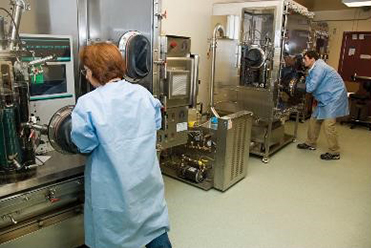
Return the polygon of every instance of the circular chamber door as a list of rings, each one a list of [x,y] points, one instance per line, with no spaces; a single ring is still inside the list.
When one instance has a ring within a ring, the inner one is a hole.
[[[301,55],[294,56],[284,55],[285,66],[281,70],[281,85],[284,91],[288,96],[296,101],[300,101],[300,99],[304,96],[306,92],[305,85],[305,71]]]
[[[51,144],[53,148],[57,151],[61,153],[70,154],[75,154],[79,152],[77,148],[72,141],[70,133],[71,133],[72,125],[71,114],[74,107],[75,106],[69,105],[60,109],[54,114],[50,120],[48,127],[48,137]]]
[[[139,81],[148,75],[151,69],[151,44],[149,40],[143,35],[137,31],[128,31],[120,37],[118,46],[120,50],[126,66],[124,78],[130,82],[137,82]]]
[[[260,68],[265,62],[266,58],[265,53],[261,48],[252,46],[248,51],[247,50],[245,57],[247,65],[252,68]]]
[[[301,74],[299,74],[286,81],[281,81],[283,88],[283,92],[285,92],[289,98],[289,102],[294,105],[298,104],[302,102],[304,97],[305,97],[306,92],[305,81],[305,76]]]

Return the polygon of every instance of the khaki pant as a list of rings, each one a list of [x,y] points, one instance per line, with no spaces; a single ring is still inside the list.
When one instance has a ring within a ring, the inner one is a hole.
[[[324,129],[326,136],[329,148],[328,147],[328,152],[332,154],[339,154],[340,150],[339,144],[338,141],[338,135],[335,124],[336,124],[336,119],[333,118],[331,119],[318,120],[318,119],[311,117],[309,121],[309,125],[308,129],[307,138],[306,144],[315,147],[319,136],[322,124],[323,122],[324,124]]]

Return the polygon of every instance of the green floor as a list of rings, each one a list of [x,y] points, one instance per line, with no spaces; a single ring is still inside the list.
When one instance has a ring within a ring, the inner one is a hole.
[[[290,144],[271,157],[270,164],[262,164],[260,158],[250,157],[249,161],[248,176],[225,193],[214,190],[204,191],[181,182],[165,176],[166,197],[169,208],[171,227],[170,237],[174,248],[273,248],[277,247],[288,248],[319,248],[323,247],[340,248],[366,248],[371,247],[371,132],[364,128],[351,129],[347,126],[338,126],[340,142],[342,148],[341,159],[337,161],[323,161],[319,159],[320,154],[326,151],[326,141],[322,131],[317,151],[305,151],[296,149],[296,144]],[[299,125],[298,142],[305,140],[307,123]]]

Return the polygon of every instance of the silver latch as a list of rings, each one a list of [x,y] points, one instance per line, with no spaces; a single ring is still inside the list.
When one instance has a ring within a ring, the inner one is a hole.
[[[11,214],[7,214],[9,215],[5,215],[1,218],[3,218],[3,220],[10,219],[11,222],[15,225],[18,223]]]
[[[50,191],[49,192],[46,197],[51,203],[54,203],[60,201],[60,198],[58,198],[55,196],[56,192],[57,191],[53,188],[52,188],[48,190]]]
[[[164,13],[156,13],[155,16],[159,19],[166,19],[167,17],[167,12],[165,9]]]

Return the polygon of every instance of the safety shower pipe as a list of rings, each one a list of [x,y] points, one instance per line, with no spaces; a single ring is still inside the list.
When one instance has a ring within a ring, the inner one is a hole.
[[[214,107],[214,93],[215,73],[216,58],[217,38],[218,40],[217,36],[219,32],[219,36],[224,36],[225,32],[225,31],[222,25],[218,23],[215,27],[213,31],[213,36],[211,42],[212,56],[211,73],[210,92],[210,109],[214,116],[220,118],[219,114],[217,112]]]

